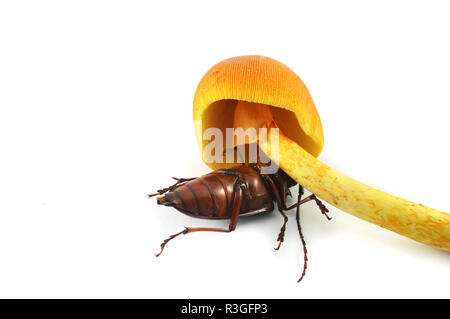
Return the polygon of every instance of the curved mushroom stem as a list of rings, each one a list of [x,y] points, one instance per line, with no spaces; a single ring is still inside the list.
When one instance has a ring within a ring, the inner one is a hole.
[[[338,208],[355,216],[427,245],[450,251],[450,214],[445,213],[431,208],[402,199],[371,187],[346,176],[324,164],[311,155],[296,143],[286,136],[280,131],[277,164],[291,177],[308,190]],[[270,156],[270,140],[259,140],[259,147]]]

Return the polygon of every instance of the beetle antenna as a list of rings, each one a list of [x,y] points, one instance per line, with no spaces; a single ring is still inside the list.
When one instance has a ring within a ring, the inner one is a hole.
[[[245,165],[245,159],[242,155],[239,145],[238,145],[231,148],[225,148],[225,149],[222,154],[222,155],[226,155],[227,153],[231,151],[235,152],[236,150],[238,157],[238,158],[243,165]],[[233,156],[233,160],[234,162],[234,158]]]
[[[301,241],[303,246],[304,258],[304,262],[303,271],[300,277],[297,282],[301,281],[305,275],[307,267],[307,260],[308,262],[306,243],[303,236],[300,224],[300,206],[297,206],[296,211],[296,217],[297,225]],[[300,184],[299,186],[298,193],[298,202],[300,201],[303,194],[303,188]]]

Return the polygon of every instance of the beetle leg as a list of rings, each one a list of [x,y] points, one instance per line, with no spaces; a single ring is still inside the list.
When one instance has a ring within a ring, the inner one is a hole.
[[[197,178],[179,178],[173,177],[171,178],[177,180],[175,181],[177,182],[170,186],[169,187],[158,190],[157,189],[157,193],[152,194],[148,194],[148,196],[149,198],[154,196],[161,195],[167,192],[172,191],[177,188],[183,185],[185,182],[190,181],[195,179]]]
[[[182,231],[173,235],[172,235],[161,243],[161,249],[159,253],[154,255],[156,255],[156,257],[160,256],[164,249],[167,243],[176,237],[182,234],[185,235],[189,233],[201,231],[225,232],[231,232],[236,228],[242,201],[242,190],[238,181],[235,186],[233,205],[233,209],[232,211],[230,223],[228,229],[222,228],[214,228],[194,227],[196,228],[187,227]]]
[[[224,232],[230,232],[231,230],[224,229],[220,228],[196,228],[184,227],[186,228],[182,231],[173,235],[172,235],[161,243],[160,248],[161,246],[161,249],[159,253],[154,255],[157,257],[161,255],[167,243],[176,237],[182,234],[184,235],[192,232],[201,231],[205,231]]]
[[[277,247],[273,249],[278,250],[279,250],[281,246],[281,244],[284,240],[286,225],[288,221],[288,217],[287,216],[284,212],[285,209],[286,211],[286,205],[284,200],[284,196],[282,197],[279,191],[274,182],[269,176],[265,175],[261,175],[267,182],[270,186],[275,196],[275,200],[277,204],[279,212],[281,213],[284,219],[284,222],[280,230],[277,240],[279,242]]]
[[[196,177],[192,178],[181,178],[173,177],[171,178],[181,183],[182,182],[190,181],[196,179]]]
[[[261,178],[262,176],[267,183],[268,183],[272,190],[275,197],[275,200],[277,204],[278,209],[281,213],[284,210],[286,210],[286,205],[284,200],[284,196],[282,197],[276,185],[273,180],[269,176],[261,174]]]
[[[313,194],[311,194],[311,195],[299,201],[295,204],[287,208],[286,210],[291,210],[289,209],[295,208],[309,201],[314,200],[319,208],[322,214],[329,220],[331,220],[331,217],[327,214],[329,211],[325,205]]]
[[[232,208],[231,218],[229,226],[229,231],[233,231],[236,228],[238,220],[242,202],[243,193],[240,182],[236,182],[234,189],[233,210]]]
[[[284,222],[280,230],[280,232],[278,236],[277,241],[279,242],[277,247],[273,249],[278,250],[279,250],[281,246],[281,244],[284,240],[285,233],[286,227],[287,221],[288,223],[288,218],[284,212],[280,210],[280,212],[282,215],[284,219]]]

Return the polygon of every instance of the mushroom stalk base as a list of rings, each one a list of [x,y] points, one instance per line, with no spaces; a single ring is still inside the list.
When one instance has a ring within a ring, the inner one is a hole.
[[[389,194],[364,184],[344,175],[324,164],[311,155],[293,141],[280,132],[279,139],[279,155],[277,160],[279,167],[297,182],[314,194],[336,207],[357,217],[427,245],[450,251],[450,214],[445,213]],[[270,140],[268,141],[259,141],[260,146],[265,153],[270,154]]]

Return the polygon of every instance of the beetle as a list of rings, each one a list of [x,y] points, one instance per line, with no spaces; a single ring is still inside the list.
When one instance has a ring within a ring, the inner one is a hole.
[[[162,242],[160,251],[156,256],[160,256],[168,242],[181,234],[185,235],[189,233],[201,231],[230,232],[235,230],[239,217],[255,215],[272,212],[274,208],[274,200],[284,220],[277,239],[278,244],[275,250],[279,250],[281,244],[284,240],[286,226],[288,218],[284,211],[297,208],[296,216],[297,224],[304,251],[304,265],[302,274],[298,282],[304,277],[307,264],[307,251],[300,225],[299,212],[300,205],[310,201],[315,201],[321,212],[330,221],[329,210],[313,193],[302,200],[303,187],[299,185],[298,199],[296,203],[288,207],[286,203],[287,197],[291,195],[289,188],[298,184],[281,169],[272,174],[262,174],[259,164],[249,164],[226,169],[219,169],[197,178],[180,178],[172,177],[177,181],[173,185],[159,190],[153,194],[149,194],[148,197],[160,195],[157,199],[158,204],[172,207],[183,213],[195,218],[218,219],[231,219],[228,228],[187,227],[183,230],[171,236]]]

